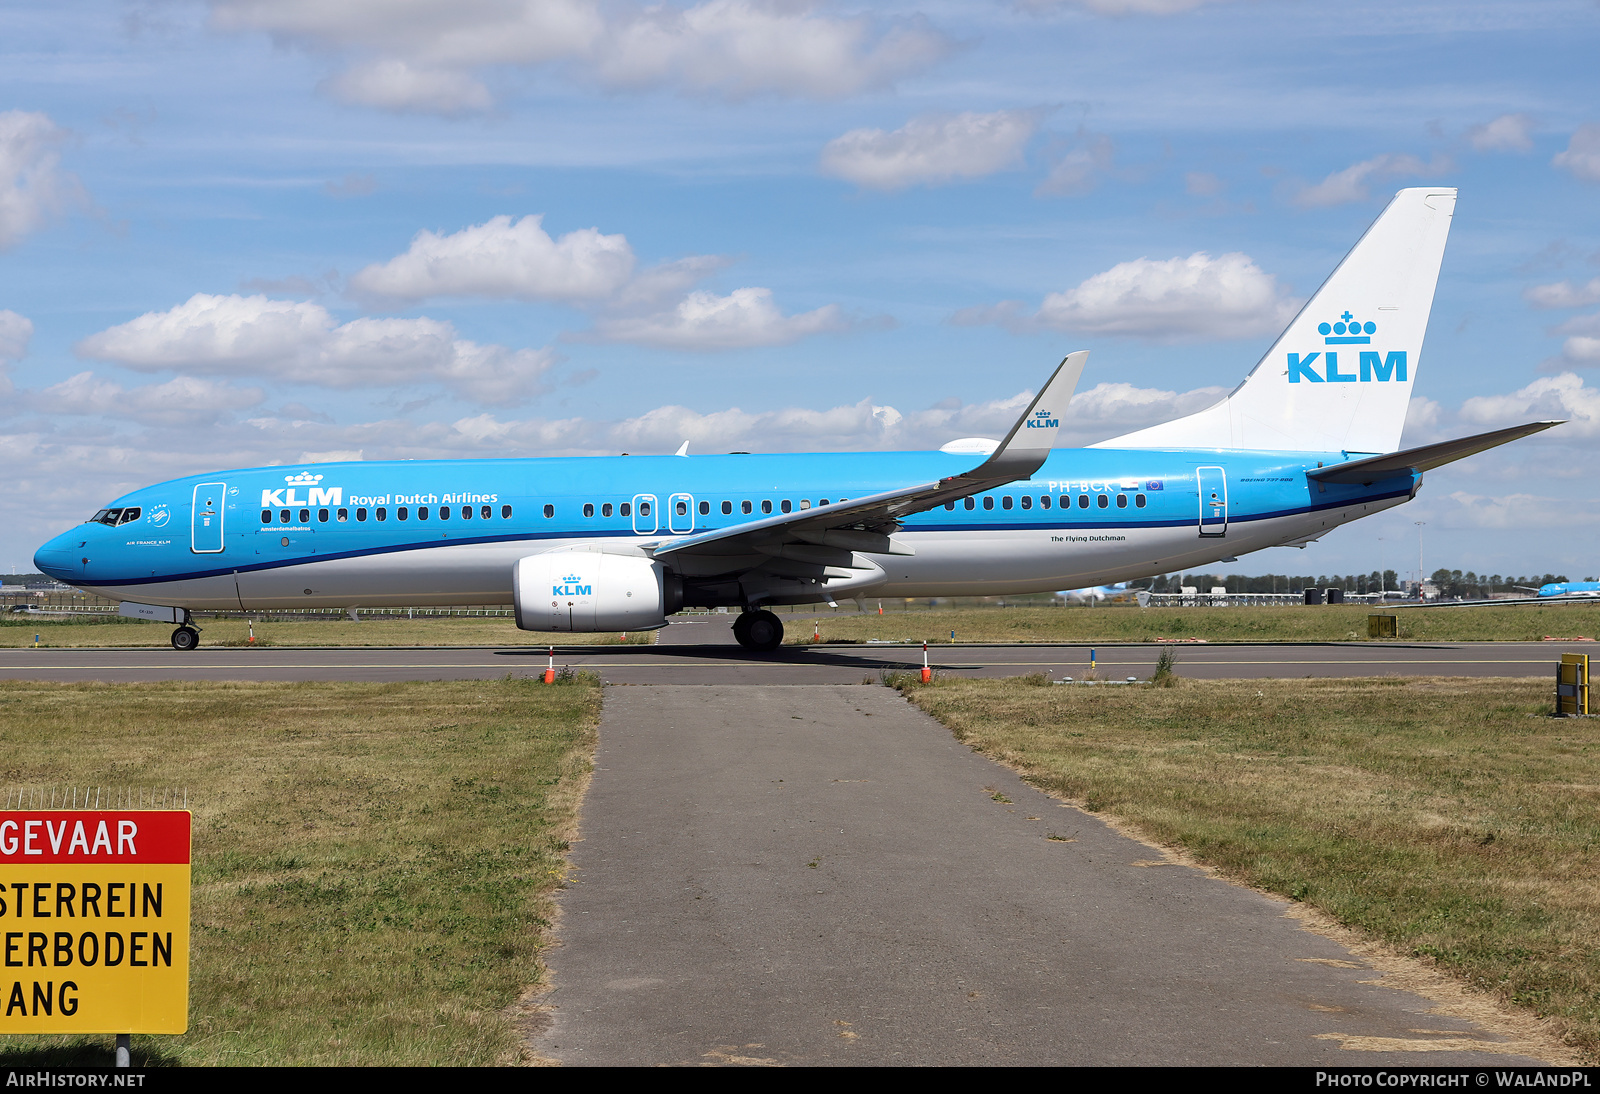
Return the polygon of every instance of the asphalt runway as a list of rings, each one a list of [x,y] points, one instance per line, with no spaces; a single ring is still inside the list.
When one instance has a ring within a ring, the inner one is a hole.
[[[147,680],[253,680],[264,681],[473,679],[539,674],[547,664],[545,647],[327,648],[202,648],[184,653],[169,649],[0,649],[0,679],[125,682]],[[1196,678],[1263,678],[1398,675],[1461,676],[1551,676],[1562,652],[1600,652],[1595,643],[1498,643],[1422,644],[1365,642],[1361,643],[1242,645],[1115,645],[1094,647],[1096,671],[1101,679],[1149,678],[1163,649],[1174,651],[1179,675]],[[657,646],[557,646],[556,665],[594,671],[611,684],[769,684],[877,682],[885,671],[913,670],[922,666],[921,648],[878,644],[792,647],[761,655],[747,654],[731,637],[731,617],[713,616],[675,622],[661,633]],[[1058,679],[1083,678],[1091,660],[1089,645],[998,646],[946,644],[929,646],[929,663],[941,673],[994,677],[1044,672]]]
[[[718,686],[615,687],[608,692],[596,763],[553,950],[550,1023],[534,1048],[569,1065],[733,1064],[1506,1066],[1536,1063],[1504,1040],[1414,994],[1386,986],[1367,961],[1286,916],[1289,905],[1178,865],[1092,816],[1056,802],[971,750],[892,691],[877,686]]]

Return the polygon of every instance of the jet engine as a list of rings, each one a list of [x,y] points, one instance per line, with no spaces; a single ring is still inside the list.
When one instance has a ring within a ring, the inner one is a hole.
[[[661,564],[643,556],[560,550],[521,558],[514,568],[513,587],[517,626],[523,630],[580,632],[644,630],[665,626],[665,617],[682,606],[681,582]]]

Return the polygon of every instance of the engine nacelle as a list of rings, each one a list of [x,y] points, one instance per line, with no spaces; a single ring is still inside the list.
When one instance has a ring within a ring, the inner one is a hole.
[[[589,551],[557,551],[520,558],[514,569],[513,587],[517,626],[523,630],[580,632],[646,630],[664,626],[666,613],[680,608],[681,594],[675,595],[677,583],[662,564],[642,556],[608,554]]]

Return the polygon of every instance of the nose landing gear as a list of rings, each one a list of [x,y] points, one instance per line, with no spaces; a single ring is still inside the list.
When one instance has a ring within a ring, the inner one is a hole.
[[[745,648],[753,652],[769,652],[781,647],[784,631],[782,621],[773,613],[764,609],[743,612],[734,622],[733,633],[737,641]]]

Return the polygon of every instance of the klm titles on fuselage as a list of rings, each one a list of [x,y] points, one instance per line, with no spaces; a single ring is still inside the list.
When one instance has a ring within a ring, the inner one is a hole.
[[[1305,354],[1290,352],[1287,357],[1289,383],[1296,384],[1304,380],[1315,383],[1334,382],[1404,382],[1408,380],[1407,353],[1401,350],[1382,352],[1367,350],[1354,351],[1359,355],[1356,371],[1341,373],[1337,351],[1325,350]],[[1324,337],[1325,345],[1370,345],[1377,328],[1375,322],[1358,322],[1347,309],[1336,323],[1321,322],[1317,329]],[[1322,372],[1317,371],[1320,357]]]
[[[321,487],[317,485],[324,476],[303,472],[285,477],[286,487],[282,489],[262,489],[260,507],[265,508],[305,506],[337,506],[346,504],[342,487]],[[460,493],[401,494],[352,495],[347,504],[360,506],[397,505],[421,505],[497,503],[499,493]],[[297,491],[302,487],[306,488],[306,497],[300,497]]]

